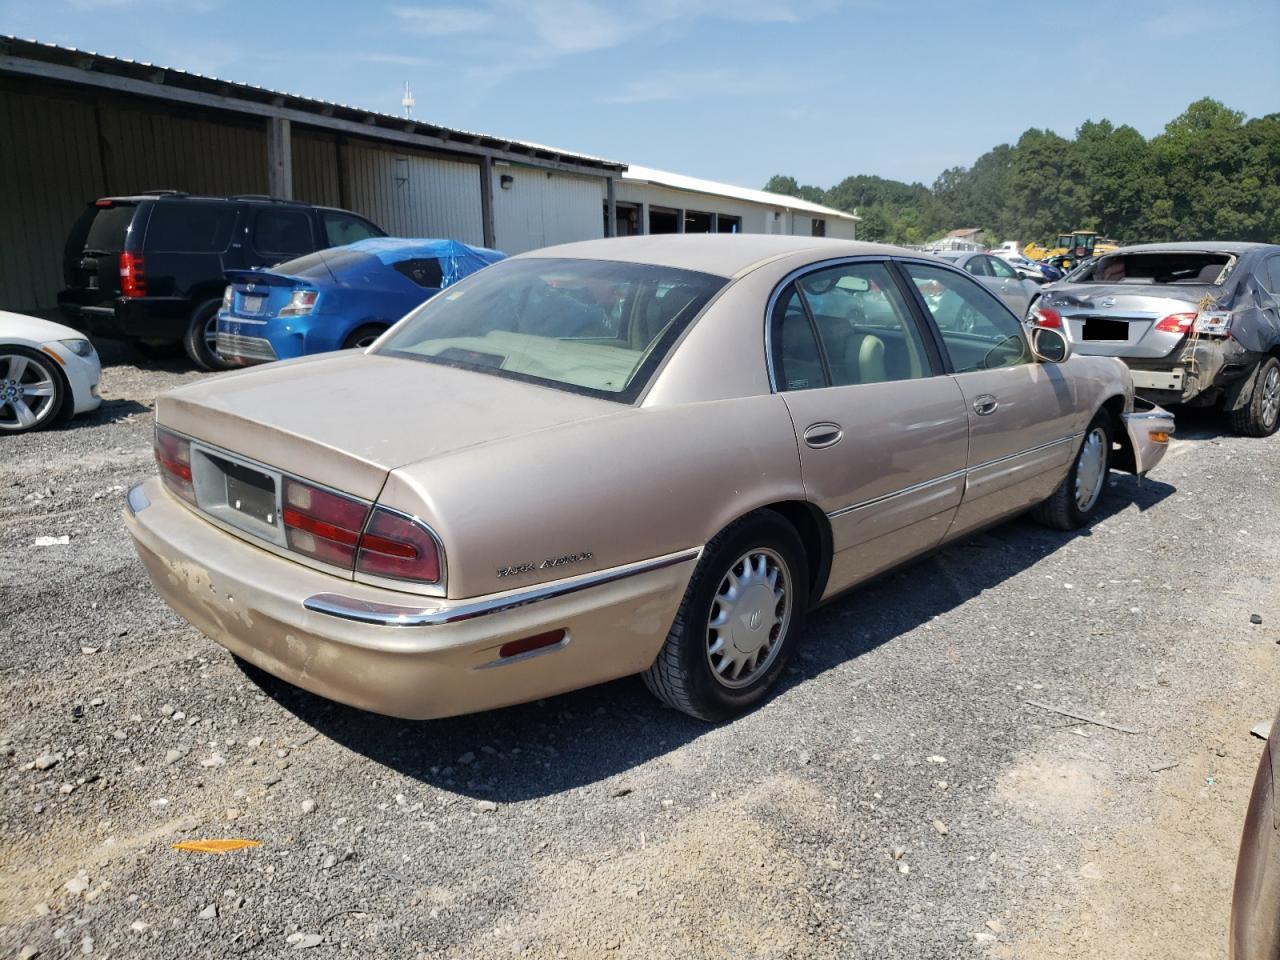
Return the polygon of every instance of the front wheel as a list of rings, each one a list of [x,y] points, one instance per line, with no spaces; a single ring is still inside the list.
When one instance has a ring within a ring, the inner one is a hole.
[[[1046,500],[1036,507],[1034,514],[1037,520],[1047,526],[1066,531],[1077,529],[1085,525],[1097,512],[1102,499],[1110,469],[1113,439],[1113,428],[1110,415],[1103,409],[1095,417],[1087,429],[1079,451],[1065,479]]]
[[[0,345],[0,433],[20,433],[45,428],[55,422],[66,398],[66,386],[53,361],[43,353],[20,346]]]
[[[794,528],[782,516],[763,510],[733,523],[707,545],[692,577],[666,641],[655,662],[643,676],[648,689],[663,702],[693,717],[719,722],[746,710],[762,699],[784,669],[805,613],[808,584],[808,568],[802,543]]]
[[[1268,357],[1259,364],[1248,402],[1242,407],[1229,413],[1232,430],[1241,436],[1266,437],[1275,432],[1280,421],[1280,358]]]

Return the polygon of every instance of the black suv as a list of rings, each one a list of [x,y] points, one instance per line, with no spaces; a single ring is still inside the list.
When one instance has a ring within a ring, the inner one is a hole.
[[[64,251],[64,276],[67,287],[58,294],[59,307],[72,325],[96,336],[132,340],[145,356],[172,354],[180,343],[194,362],[206,369],[221,369],[224,365],[216,353],[216,317],[225,289],[224,271],[278,263],[318,250],[386,234],[366,219],[347,211],[258,196],[215,197],[190,195],[173,191],[155,191],[134,196],[105,198],[92,202],[74,225]]]

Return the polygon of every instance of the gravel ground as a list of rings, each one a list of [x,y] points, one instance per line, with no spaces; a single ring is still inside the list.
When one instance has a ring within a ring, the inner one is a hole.
[[[157,392],[200,375],[141,363],[119,350],[106,352],[102,410],[57,431],[4,440],[0,463],[0,770],[0,955],[168,957],[356,953],[381,957],[689,958],[1222,957],[1236,838],[1260,745],[1247,731],[1274,712],[1280,669],[1279,507],[1280,441],[1235,439],[1212,416],[1186,414],[1170,456],[1148,481],[1115,475],[1102,520],[1070,537],[1018,519],[888,577],[813,615],[804,647],[776,697],[748,717],[714,728],[657,706],[637,678],[480,716],[422,723],[385,719],[326,702],[242,667],[170,612],[153,593],[119,520],[125,488],[151,471],[151,406]],[[262,844],[220,856],[172,849],[173,842],[230,836]],[[1027,701],[1089,715],[1137,732],[1079,723]],[[67,535],[68,545],[34,546],[37,537]]]

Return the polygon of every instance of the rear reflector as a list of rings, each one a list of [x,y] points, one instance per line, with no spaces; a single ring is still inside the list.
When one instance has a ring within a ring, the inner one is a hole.
[[[289,549],[307,556],[350,570],[353,566],[360,537],[368,512],[366,503],[286,477],[281,516]]]
[[[1155,324],[1155,330],[1168,333],[1185,334],[1191,329],[1196,320],[1197,313],[1176,313],[1165,316]]]
[[[499,650],[499,656],[505,659],[560,644],[564,639],[567,633],[563,628],[520,639],[503,644]]]
[[[360,541],[356,571],[367,575],[426,583],[437,583],[440,578],[439,550],[433,535],[425,526],[411,518],[382,507],[376,507]]]
[[[154,439],[154,455],[160,470],[162,480],[169,489],[183,499],[193,504],[196,502],[192,478],[190,450],[190,442],[186,439],[157,426]]]
[[[1159,443],[1168,443],[1170,440],[1170,433],[1163,431],[1156,431],[1149,431],[1149,435],[1152,441]]]

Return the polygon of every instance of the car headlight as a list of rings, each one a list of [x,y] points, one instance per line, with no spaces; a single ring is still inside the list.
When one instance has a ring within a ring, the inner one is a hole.
[[[91,357],[95,352],[93,347],[89,340],[85,339],[68,339],[59,341],[64,346],[79,357],[86,358]]]

